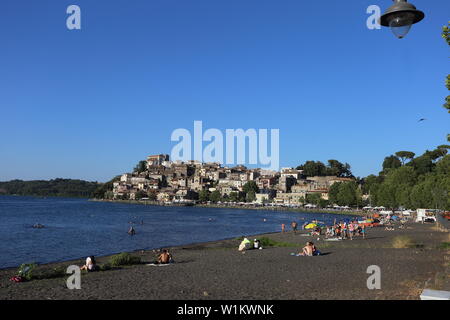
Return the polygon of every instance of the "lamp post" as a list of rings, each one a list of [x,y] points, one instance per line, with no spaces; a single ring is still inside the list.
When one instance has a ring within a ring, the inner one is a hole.
[[[420,22],[426,15],[421,11],[416,9],[416,7],[412,4],[407,2],[407,0],[393,0],[394,4],[386,10],[386,11],[381,17],[379,22],[382,26],[389,27],[395,36],[400,39],[404,38],[410,30],[413,24]]]

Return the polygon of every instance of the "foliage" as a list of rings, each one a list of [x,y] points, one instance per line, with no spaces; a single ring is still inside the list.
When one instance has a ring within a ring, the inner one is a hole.
[[[24,263],[19,267],[18,272],[17,274],[24,279],[28,281],[32,280],[34,271],[36,269],[37,265],[38,264],[32,263],[27,263],[29,264]]]
[[[394,169],[399,168],[402,164],[398,157],[393,155],[390,156],[385,158],[383,164],[382,163],[383,171],[383,172],[387,172],[390,169]]]
[[[450,45],[450,22],[445,26],[443,27],[442,36],[442,38],[446,40],[447,44]],[[447,108],[448,113],[450,113],[450,95],[445,98],[445,102],[443,106],[446,110]],[[450,75],[447,75],[447,77],[445,83],[448,90],[450,90]],[[447,139],[450,143],[450,134],[448,136],[447,134]]]
[[[329,199],[331,203],[340,205],[341,206],[358,206],[362,204],[361,198],[362,194],[360,190],[358,185],[353,181],[348,182],[338,182],[331,185],[329,192]]]
[[[204,202],[210,201],[209,200],[210,194],[208,190],[201,190],[199,193],[199,201]]]
[[[135,197],[136,200],[139,200],[143,198],[147,198],[148,196],[147,192],[143,191],[144,190],[140,190],[136,192]]]
[[[112,198],[112,195],[107,195],[108,192],[112,192],[114,182],[116,182],[120,180],[120,176],[117,176],[107,182],[102,184],[95,189],[92,196],[97,199],[108,198]]]
[[[306,202],[311,204],[318,205],[319,205],[320,200],[321,198],[321,194],[319,193],[307,193],[306,196]]]
[[[303,170],[303,175],[308,177],[315,176],[326,176],[349,177],[354,177],[350,170],[351,168],[348,163],[343,164],[336,160],[332,159],[328,161],[328,166],[319,161],[315,162],[316,161],[306,161],[304,164],[297,167],[297,170]]]
[[[259,191],[259,189],[255,181],[248,181],[243,187],[243,191],[246,193],[248,193],[252,191],[255,193],[258,193]]]
[[[277,241],[267,237],[263,237],[258,240],[260,240],[260,244],[263,248],[266,247],[297,247],[298,245],[293,243],[283,242]]]
[[[215,203],[216,203],[221,200],[221,195],[219,191],[217,190],[216,190],[212,192],[209,197],[209,200]]]
[[[88,198],[92,197],[96,189],[102,185],[97,182],[90,182],[81,180],[63,179],[59,178],[47,181],[43,180],[26,181],[20,180],[14,180],[6,182],[0,182],[0,194],[2,193],[8,195],[35,196],[46,197],[71,197]]]
[[[129,265],[132,265],[141,263],[141,259],[140,257],[132,256],[128,253],[124,253],[126,252],[111,256],[108,262],[108,265],[114,267]]]
[[[143,160],[142,161],[138,161],[140,162],[135,166],[133,171],[137,173],[141,173],[146,171],[147,169],[147,162]]]
[[[395,155],[396,156],[401,160],[402,164],[403,165],[404,165],[406,160],[409,159],[413,159],[415,155],[415,153],[414,152],[406,151],[398,151],[400,152],[396,152]]]
[[[397,208],[401,207],[413,209],[420,208],[425,208],[450,209],[450,156],[447,155],[448,145],[442,145],[431,151],[427,150],[420,156],[413,158],[409,158],[410,154],[405,154],[405,152],[397,152],[395,156],[386,157],[383,166],[383,170],[379,176],[371,175],[365,178],[362,182],[362,191],[366,194],[370,194],[370,200],[372,205],[383,206],[390,208]],[[330,200],[336,201],[337,195],[336,186],[330,187]],[[399,160],[396,156],[402,156],[406,159],[411,159],[408,163]]]
[[[252,202],[256,200],[256,196],[255,191],[252,190],[250,191],[246,194],[246,201],[248,202]]]

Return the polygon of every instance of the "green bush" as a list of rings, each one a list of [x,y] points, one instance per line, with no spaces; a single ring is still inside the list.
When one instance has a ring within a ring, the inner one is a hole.
[[[112,267],[110,263],[106,263],[104,264],[99,266],[99,271],[106,271],[112,269]]]
[[[141,258],[139,257],[132,256],[128,253],[121,253],[110,257],[108,264],[113,267],[128,265],[132,265],[141,263]]]
[[[64,277],[67,275],[66,272],[66,268],[63,266],[59,266],[49,269],[45,269],[41,271],[37,274],[33,275],[33,278],[38,279],[48,279]]]
[[[33,278],[33,273],[35,269],[37,266],[38,265],[34,263],[31,263],[27,264],[23,264],[19,267],[18,272],[18,276],[19,276],[28,281],[32,280]]]

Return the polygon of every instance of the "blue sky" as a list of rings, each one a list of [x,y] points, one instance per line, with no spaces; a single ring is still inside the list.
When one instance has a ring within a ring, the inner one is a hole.
[[[413,0],[414,4],[426,13],[426,19],[414,27],[405,39],[397,40],[388,29],[370,30],[366,29],[367,7],[375,3],[384,9],[391,4],[390,0],[315,1],[297,0],[120,0],[108,1],[66,0],[40,1],[7,0],[2,2],[0,13],[0,109],[1,113],[0,140],[0,180],[21,179],[48,179],[58,177],[105,181],[118,174],[129,171],[138,161],[150,154],[170,152],[175,143],[170,141],[171,132],[178,128],[193,129],[193,120],[201,120],[205,128],[280,129],[280,166],[295,166],[307,160],[337,159],[351,164],[354,175],[363,176],[378,172],[384,157],[400,150],[409,150],[418,153],[444,143],[450,128],[449,116],[441,106],[448,91],[443,82],[450,69],[450,50],[440,35],[441,28],[450,18],[450,1]],[[69,31],[66,27],[66,8],[73,3],[82,9],[82,30]],[[429,119],[418,124],[419,117]]]

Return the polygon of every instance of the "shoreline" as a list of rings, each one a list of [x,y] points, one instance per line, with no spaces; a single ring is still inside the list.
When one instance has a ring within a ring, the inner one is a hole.
[[[0,269],[0,300],[9,299],[161,299],[175,300],[180,299],[194,300],[201,299],[348,299],[418,299],[421,291],[428,285],[434,286],[439,276],[446,273],[448,250],[438,246],[448,240],[448,232],[441,232],[432,224],[418,224],[409,222],[406,229],[399,229],[388,231],[380,227],[369,229],[366,239],[358,238],[334,242],[305,235],[305,230],[300,230],[296,235],[292,231],[247,235],[248,239],[267,237],[280,245],[266,247],[262,250],[249,250],[244,254],[236,250],[241,239],[233,238],[169,247],[165,247],[173,254],[176,264],[162,268],[147,266],[156,255],[155,249],[129,251],[130,256],[141,257],[141,263],[102,271],[82,274],[82,290],[68,290],[65,286],[66,276],[33,280],[17,284],[8,280],[18,268]],[[378,265],[384,271],[382,290],[368,290],[366,286],[366,268],[370,265]],[[323,254],[319,257],[292,257],[290,253],[298,251],[306,241],[314,241]],[[65,268],[69,265],[84,265],[84,258],[39,265],[37,271]],[[392,246],[392,241],[400,235],[411,237],[416,245],[409,248],[397,249]],[[115,254],[95,257],[99,266],[104,264]],[[312,279],[303,276],[311,273]],[[165,279],[164,284],[159,279]]]
[[[208,204],[164,203],[159,202],[155,201],[143,200],[120,200],[98,199],[88,199],[88,201],[93,202],[103,202],[125,204],[130,204],[167,207],[192,207],[205,208],[228,209],[253,210],[283,211],[306,213],[329,214],[343,215],[358,216],[366,216],[371,214],[367,212],[360,210],[338,210],[316,209],[312,209],[296,207],[268,206],[242,205],[228,205]]]

